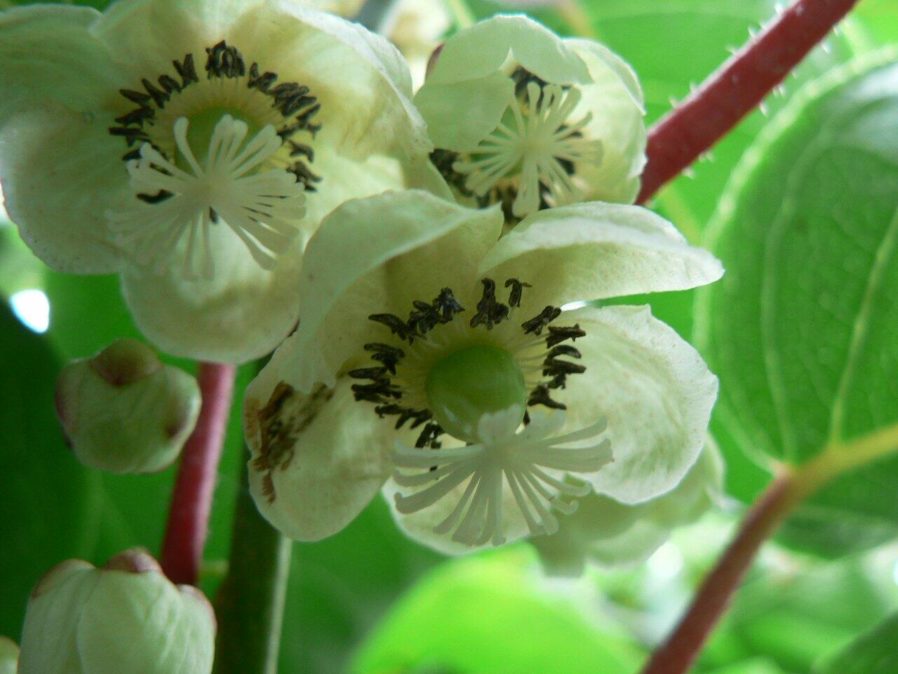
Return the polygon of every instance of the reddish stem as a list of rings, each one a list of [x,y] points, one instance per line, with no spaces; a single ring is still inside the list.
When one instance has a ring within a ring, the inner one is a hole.
[[[202,396],[202,404],[197,424],[184,449],[172,498],[161,555],[161,564],[168,578],[178,584],[196,584],[207,532],[209,515],[231,404],[236,368],[232,365],[208,363],[200,363],[197,377]]]
[[[681,674],[688,671],[711,631],[722,615],[759,549],[788,513],[804,497],[804,492],[791,473],[785,473],[774,480],[759,500],[753,505],[736,536],[703,583],[684,617],[665,643],[657,649],[641,674]]]
[[[799,0],[776,18],[771,24],[725,63],[688,97],[654,126],[649,133],[647,151],[648,162],[642,177],[642,187],[636,203],[644,203],[662,186],[681,172],[712,146],[760,103],[764,97],[790,73],[805,56],[859,0]]]

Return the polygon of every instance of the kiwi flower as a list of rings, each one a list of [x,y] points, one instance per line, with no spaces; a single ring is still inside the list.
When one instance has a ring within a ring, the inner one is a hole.
[[[347,202],[328,216],[310,243],[300,286],[303,320],[246,390],[245,427],[251,451],[250,489],[262,513],[288,537],[312,541],[340,531],[382,488],[400,525],[411,537],[449,553],[557,531],[560,514],[572,513],[580,497],[595,492],[628,504],[642,502],[672,489],[695,461],[703,445],[718,383],[695,350],[642,307],[612,306],[562,310],[571,301],[693,287],[713,281],[723,272],[716,258],[687,244],[670,223],[640,207],[589,202],[541,211],[501,238],[504,222],[500,208],[469,209],[418,191],[406,190]]]
[[[57,270],[82,274],[119,272],[126,301],[146,336],[170,353],[209,360],[239,362],[271,352],[297,321],[296,288],[305,241],[326,213],[344,200],[404,185],[404,170],[430,149],[421,119],[411,103],[410,77],[401,56],[385,40],[341,18],[286,0],[121,0],[102,13],[85,7],[37,6],[10,9],[0,15],[0,89],[0,176],[9,214],[36,255]]]
[[[425,83],[415,97],[437,149],[430,158],[460,199],[482,206],[501,202],[510,225],[540,209],[589,200],[632,203],[638,191],[646,138],[642,93],[635,75],[625,62],[596,41],[560,37],[526,16],[497,16],[456,33],[434,55]]]

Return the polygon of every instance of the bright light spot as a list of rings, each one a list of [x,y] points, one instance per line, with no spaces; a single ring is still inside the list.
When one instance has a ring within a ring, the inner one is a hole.
[[[646,563],[651,574],[662,579],[672,579],[678,575],[683,569],[683,556],[679,549],[671,543],[667,542],[660,547],[649,559]]]
[[[47,296],[43,291],[36,289],[28,289],[13,294],[10,298],[10,304],[15,315],[24,325],[34,332],[43,333],[48,330],[50,319],[50,306]]]
[[[573,301],[568,303],[561,306],[562,311],[570,311],[582,308],[589,305],[589,303],[585,301]]]
[[[893,581],[897,586],[898,584],[898,562],[896,562],[893,567],[892,573],[892,577]]]
[[[5,200],[2,188],[2,185],[0,185],[0,227],[9,225],[9,217],[7,212],[5,208]]]

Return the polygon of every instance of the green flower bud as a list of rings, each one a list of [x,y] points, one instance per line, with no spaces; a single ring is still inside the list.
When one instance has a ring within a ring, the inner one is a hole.
[[[12,640],[6,637],[0,637],[0,674],[16,674],[17,664],[19,653],[19,648]]]
[[[57,382],[56,397],[57,412],[69,440],[78,459],[87,465],[117,473],[142,473],[162,470],[174,460],[195,425],[200,405],[200,394],[196,381],[181,370],[162,364],[152,350],[136,340],[122,338],[92,358],[73,361],[63,369]]]
[[[54,567],[38,584],[30,597],[26,613],[19,660],[19,674],[119,674],[123,672],[139,672],[143,674],[203,674],[211,671],[214,652],[215,620],[211,605],[197,589],[189,586],[176,586],[166,579],[156,561],[142,550],[132,549],[119,554],[99,569],[82,560],[68,560]]]

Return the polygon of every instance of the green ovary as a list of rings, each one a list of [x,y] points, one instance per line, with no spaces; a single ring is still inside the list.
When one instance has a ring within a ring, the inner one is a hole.
[[[479,420],[485,414],[499,412],[515,405],[520,407],[522,416],[526,405],[527,395],[523,374],[514,358],[504,349],[486,345],[478,345],[461,349],[442,358],[431,368],[426,381],[426,389],[431,411],[437,421],[446,432],[465,441],[478,442],[476,435]]]
[[[190,115],[187,136],[188,142],[195,156],[201,163],[205,161],[213,133],[217,125],[225,115],[229,115],[234,119],[246,123],[248,128],[246,139],[252,138],[262,129],[254,121],[239,110],[215,106]],[[179,156],[175,163],[179,168],[186,169],[183,161]]]

